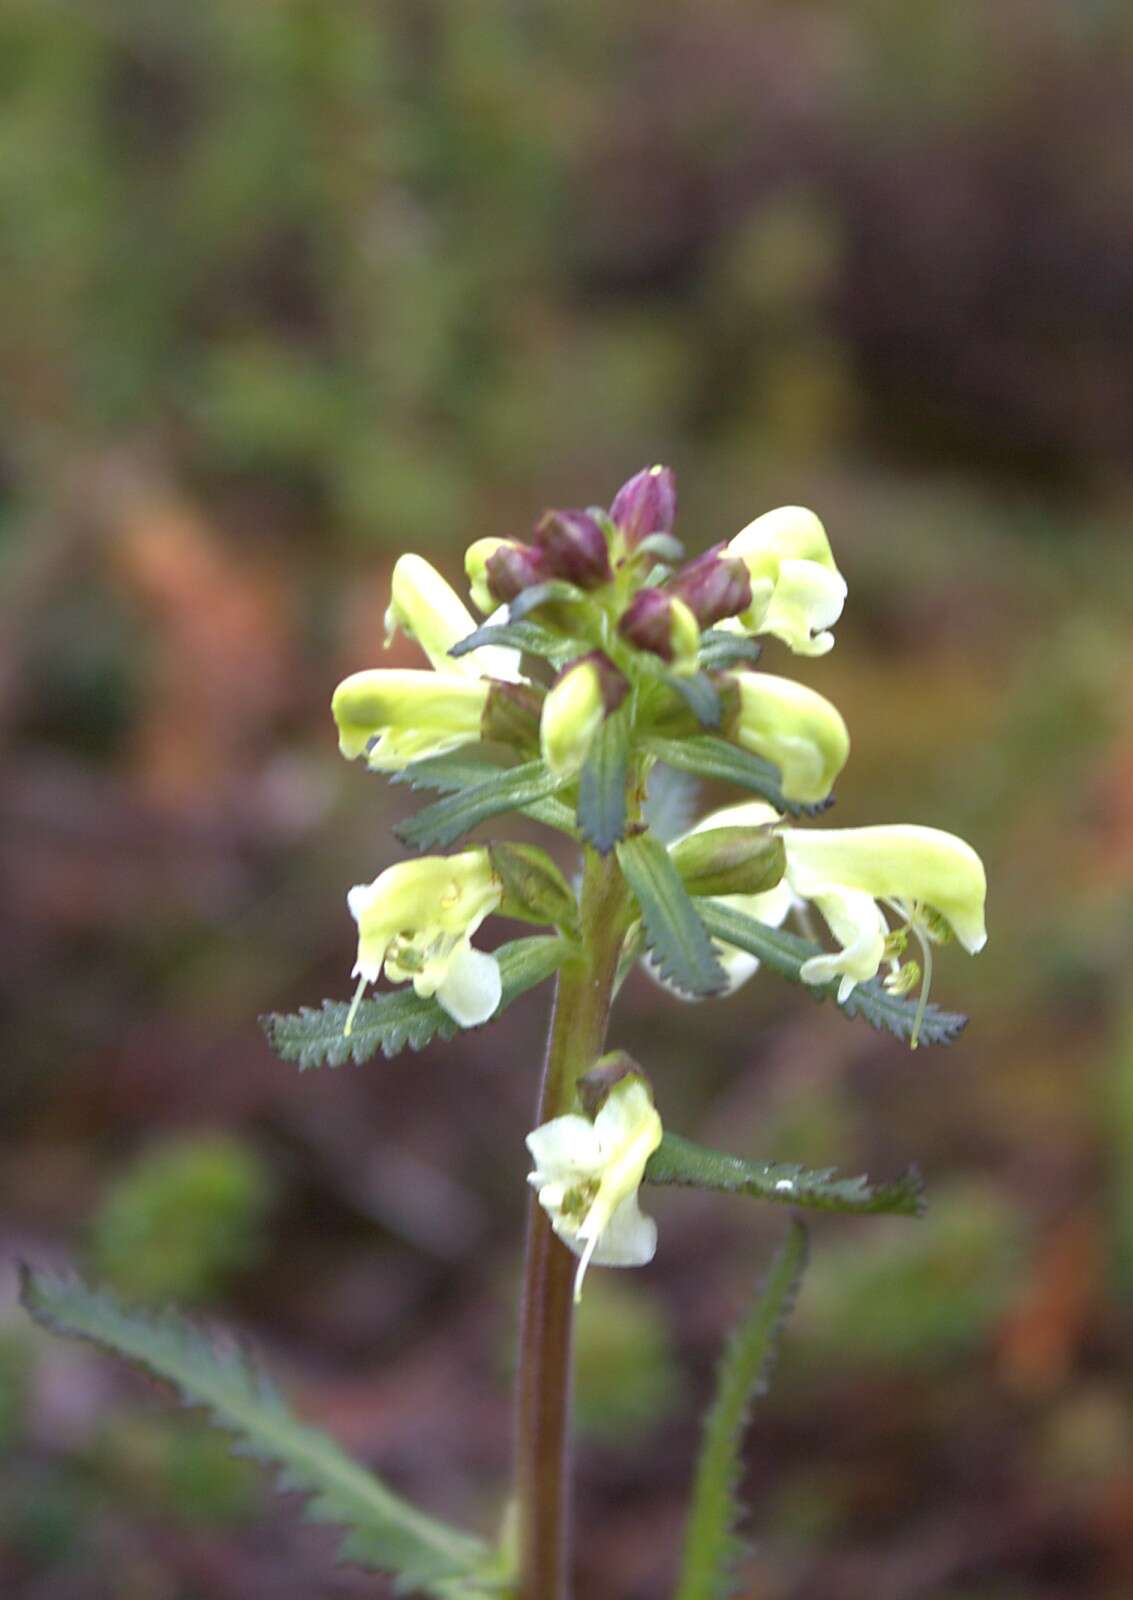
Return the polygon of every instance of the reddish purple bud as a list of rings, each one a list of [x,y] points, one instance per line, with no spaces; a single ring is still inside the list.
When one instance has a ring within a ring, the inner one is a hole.
[[[638,472],[619,489],[610,508],[610,518],[622,532],[628,548],[632,550],[645,538],[656,533],[670,535],[676,519],[677,495],[675,475],[669,467],[655,466]]]
[[[752,596],[750,577],[745,563],[741,559],[721,556],[724,545],[722,541],[681,568],[668,583],[669,590],[685,601],[701,627],[706,629],[722,619],[742,613],[751,604]]]
[[[545,581],[550,575],[545,568],[543,553],[525,544],[509,542],[501,545],[488,559],[485,568],[488,591],[500,603],[510,602],[525,590]]]
[[[668,663],[672,661],[674,655],[672,598],[659,588],[646,588],[637,593],[619,621],[618,632],[629,643],[639,649],[650,651]]]
[[[536,527],[534,537],[535,546],[544,560],[546,568],[544,576],[562,578],[584,589],[594,588],[610,580],[612,573],[606,536],[601,524],[591,512],[576,510],[554,510],[546,513]]]
[[[573,667],[590,662],[596,670],[604,711],[608,715],[619,708],[629,691],[628,681],[605,653],[600,650],[595,650],[571,663],[563,671],[560,678]]]

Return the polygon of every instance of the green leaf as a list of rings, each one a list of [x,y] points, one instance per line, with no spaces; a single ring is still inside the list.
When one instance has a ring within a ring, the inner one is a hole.
[[[296,1014],[270,1014],[259,1019],[270,1045],[282,1059],[298,1063],[301,1071],[322,1066],[339,1067],[349,1060],[361,1065],[379,1050],[389,1059],[408,1047],[417,1052],[435,1038],[450,1040],[460,1027],[434,998],[419,998],[410,986],[360,1002],[350,1036],[343,1033],[351,1003],[324,999],[321,1008],[304,1007]],[[533,936],[509,942],[495,952],[500,965],[503,995],[492,1022],[522,994],[552,976],[566,957],[571,946],[558,936]]]
[[[236,1342],[220,1343],[171,1310],[156,1315],[127,1308],[110,1293],[94,1291],[77,1278],[54,1276],[24,1266],[21,1270],[21,1299],[30,1316],[53,1333],[83,1339],[124,1358],[175,1387],[188,1405],[205,1408],[220,1427],[237,1438],[237,1452],[276,1467],[279,1489],[309,1496],[306,1514],[310,1520],[341,1525],[346,1531],[342,1559],[400,1575],[402,1592],[419,1592],[449,1600],[500,1592],[501,1574],[497,1558],[484,1543],[421,1512],[348,1457],[331,1437],[293,1416],[274,1383],[255,1367],[246,1349]]]
[[[394,828],[395,835],[406,845],[421,850],[446,847],[485,819],[506,811],[521,810],[548,797],[565,783],[563,778],[549,771],[541,760],[498,771],[470,788],[454,791]]]
[[[706,671],[716,671],[726,669],[738,663],[749,665],[756,663],[762,654],[762,647],[754,640],[740,634],[721,629],[710,629],[701,636],[698,658],[700,667]]]
[[[447,653],[457,659],[483,646],[500,646],[512,648],[553,661],[578,654],[579,646],[577,641],[566,639],[558,632],[532,619],[525,619],[494,624],[484,624],[453,646]]]
[[[629,762],[630,725],[626,710],[620,709],[605,717],[594,737],[579,777],[577,820],[580,835],[604,856],[624,837],[626,821],[626,791]]]
[[[392,783],[407,783],[413,790],[453,793],[472,788],[495,777],[502,771],[514,771],[515,767],[506,767],[479,746],[470,745],[451,752],[414,763],[392,775]],[[552,797],[531,802],[519,808],[524,815],[577,838],[574,813],[569,807]]]
[[[647,948],[652,952],[661,976],[683,991],[695,995],[710,995],[726,988],[726,977],[716,958],[704,926],[664,846],[648,832],[623,841],[618,847],[618,860],[640,908]]]
[[[794,1164],[749,1161],[695,1144],[668,1131],[646,1167],[645,1180],[658,1185],[675,1185],[755,1197],[780,1204],[856,1214],[922,1215],[924,1207],[924,1185],[920,1173],[913,1167],[892,1182],[872,1185],[866,1176],[840,1177],[834,1169],[809,1170]]]
[[[743,1512],[737,1499],[742,1463],[741,1450],[753,1400],[766,1392],[769,1373],[782,1328],[794,1304],[809,1250],[804,1226],[793,1218],[784,1242],[755,1301],[734,1332],[720,1364],[715,1402],[705,1421],[704,1441],[696,1472],[680,1581],[675,1600],[726,1600],[739,1593],[735,1570],[745,1550],[736,1533]]]
[[[735,784],[761,796],[779,811],[793,815],[816,815],[829,808],[831,800],[812,805],[805,805],[784,799],[779,771],[773,764],[722,738],[710,735],[694,735],[679,740],[651,734],[645,741],[646,747],[652,754],[675,768],[703,778]]]
[[[508,623],[515,623],[526,617],[531,612],[546,604],[585,600],[585,592],[573,584],[561,579],[553,579],[524,590],[508,604]]]
[[[690,675],[674,673],[662,668],[656,673],[666,685],[682,699],[702,726],[713,728],[719,727],[722,714],[720,697],[715,685],[707,673],[700,671]]]
[[[646,554],[654,556],[657,560],[669,567],[674,567],[684,561],[685,549],[681,542],[670,534],[657,532],[647,536],[636,545],[633,553],[637,557]]]
[[[802,986],[815,1000],[834,999],[845,1016],[861,1018],[880,1031],[886,1031],[903,1040],[911,1040],[918,1004],[913,998],[890,996],[876,979],[857,985],[845,1002],[837,1003],[837,981],[821,984],[804,983],[800,974],[805,960],[822,953],[817,944],[781,929],[774,929],[716,900],[698,901],[700,914],[710,935],[758,957],[765,967]],[[961,1014],[944,1011],[931,1003],[926,1009],[919,1036],[920,1045],[951,1044],[966,1025],[967,1018]]]
[[[578,906],[575,896],[559,868],[544,851],[534,846],[509,842],[495,842],[488,847],[493,870],[504,885],[504,896],[499,909],[501,915],[541,924],[550,924],[578,937]]]

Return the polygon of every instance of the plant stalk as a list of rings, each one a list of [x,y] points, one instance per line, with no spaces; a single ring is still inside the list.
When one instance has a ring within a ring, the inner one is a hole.
[[[555,1235],[534,1194],[530,1199],[520,1327],[516,1484],[519,1518],[520,1600],[569,1600],[569,1491],[571,1344],[576,1259]],[[627,891],[613,852],[604,858],[587,847],[580,907],[581,945],[580,956],[562,967],[557,981],[536,1123],[540,1124],[575,1108],[575,1084],[603,1051],[620,949],[626,928]]]

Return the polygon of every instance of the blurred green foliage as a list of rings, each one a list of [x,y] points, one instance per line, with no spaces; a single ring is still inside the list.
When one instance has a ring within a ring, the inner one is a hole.
[[[786,1347],[788,1362],[793,1348],[801,1362],[825,1366],[832,1361],[882,1369],[931,1370],[978,1349],[1012,1302],[1025,1268],[1019,1217],[997,1190],[983,1183],[936,1190],[923,1221],[903,1228],[882,1222],[839,1242],[830,1241],[813,1262],[799,1303],[795,1345]]]
[[[113,1181],[91,1224],[90,1254],[94,1272],[130,1300],[195,1302],[211,1296],[239,1270],[255,1263],[263,1248],[263,1231],[272,1193],[272,1182],[263,1161],[249,1146],[232,1136],[196,1135],[169,1140],[145,1151]]]
[[[625,1274],[604,1273],[588,1281],[575,1324],[575,1402],[577,1423],[584,1437],[631,1450],[653,1428],[661,1427],[680,1404],[684,1387],[663,1305],[646,1289],[625,1279]]]

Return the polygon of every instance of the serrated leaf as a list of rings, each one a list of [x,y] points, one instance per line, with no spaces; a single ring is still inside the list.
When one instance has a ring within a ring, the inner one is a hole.
[[[828,809],[833,800],[810,805],[786,800],[782,792],[780,773],[773,764],[720,737],[709,735],[694,735],[680,740],[651,734],[644,743],[649,752],[677,769],[703,778],[735,784],[761,796],[783,814],[812,816]]]
[[[661,976],[683,991],[697,996],[717,993],[726,987],[726,976],[716,958],[704,926],[664,846],[650,834],[642,833],[618,845],[618,861],[640,909],[647,948],[651,951]]]
[[[564,778],[549,771],[544,762],[539,760],[500,770],[467,789],[456,790],[395,827],[395,835],[408,846],[421,850],[446,847],[484,820],[506,811],[521,810],[547,798],[564,784]]]
[[[716,671],[726,669],[739,663],[751,665],[757,662],[762,654],[762,648],[758,642],[744,635],[723,629],[710,629],[701,636],[698,658],[701,668],[706,671]]]
[[[577,820],[580,836],[603,855],[607,855],[624,835],[626,823],[626,790],[629,765],[630,726],[626,710],[620,709],[605,717],[595,734],[579,777]]]
[[[924,1204],[924,1185],[920,1173],[913,1167],[892,1182],[875,1184],[864,1175],[844,1177],[832,1169],[809,1170],[794,1164],[747,1160],[700,1146],[667,1131],[646,1167],[645,1178],[649,1183],[708,1189],[724,1193],[745,1195],[777,1203],[825,1211],[864,1214],[922,1215]]]
[[[150,1313],[127,1308],[112,1294],[93,1290],[77,1278],[51,1275],[24,1266],[21,1270],[21,1301],[33,1319],[54,1333],[86,1340],[127,1360],[175,1387],[187,1405],[206,1409],[215,1423],[238,1440],[238,1452],[275,1467],[280,1489],[307,1495],[307,1518],[344,1527],[343,1558],[374,1569],[397,1573],[403,1592],[422,1592],[445,1600],[470,1600],[502,1587],[497,1558],[484,1543],[421,1512],[348,1457],[330,1436],[294,1417],[274,1383],[256,1367],[246,1349],[232,1341],[222,1345],[175,1312]]]
[[[803,982],[800,974],[803,962],[822,952],[816,944],[782,929],[771,928],[717,900],[698,901],[699,912],[710,935],[758,957],[764,966],[804,988],[816,1000],[833,999],[845,1016],[862,1018],[872,1026],[905,1041],[911,1040],[918,1004],[913,998],[890,996],[876,979],[857,985],[845,1002],[837,1002],[837,981],[816,985]],[[966,1025],[967,1017],[927,1005],[919,1035],[920,1045],[951,1044]]]
[[[408,1047],[417,1052],[434,1039],[449,1040],[458,1032],[458,1025],[434,998],[420,998],[408,987],[360,1002],[349,1037],[343,1033],[351,1003],[324,999],[321,1008],[305,1007],[295,1014],[270,1014],[259,1019],[271,1047],[283,1060],[297,1063],[301,1071],[322,1066],[337,1067],[350,1060],[360,1065],[379,1051],[389,1059]],[[495,952],[500,965],[502,996],[492,1022],[522,994],[551,976],[567,956],[570,946],[557,936],[534,936],[506,943]]]
[[[783,1327],[795,1303],[808,1252],[807,1231],[797,1219],[792,1219],[785,1239],[754,1302],[733,1333],[719,1367],[715,1400],[705,1420],[704,1438],[696,1472],[684,1550],[681,1576],[675,1600],[729,1600],[739,1593],[735,1571],[745,1549],[736,1534],[743,1513],[737,1497],[742,1465],[742,1447],[753,1401],[766,1393],[770,1371]]]
[[[504,771],[514,771],[515,767],[506,767],[480,747],[473,745],[411,764],[392,776],[393,783],[406,783],[415,791],[454,793],[475,787]],[[574,813],[569,807],[552,796],[518,807],[522,814],[573,837],[577,837]]]
[[[449,655],[457,659],[483,646],[500,646],[513,648],[529,654],[555,661],[559,658],[578,654],[579,647],[578,641],[566,639],[558,632],[532,619],[521,619],[492,624],[485,623],[450,648]]]

